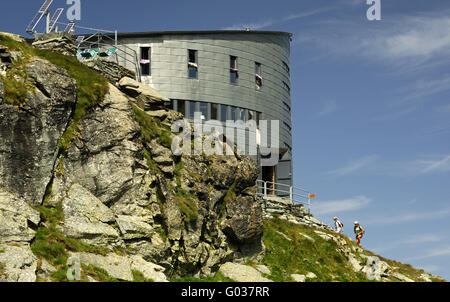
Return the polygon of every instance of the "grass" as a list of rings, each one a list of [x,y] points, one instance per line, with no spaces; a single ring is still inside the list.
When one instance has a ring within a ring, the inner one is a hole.
[[[197,202],[198,198],[194,195],[187,192],[182,188],[181,175],[181,171],[185,168],[182,161],[181,157],[175,165],[174,173],[176,178],[176,183],[177,185],[175,199],[177,202],[180,210],[183,216],[184,222],[187,223],[195,222],[198,218],[198,211]]]
[[[141,127],[141,134],[144,141],[148,143],[155,139],[160,144],[165,147],[170,149],[172,144],[172,134],[168,126],[163,125],[160,120],[147,114],[147,113],[138,107],[133,105],[135,115],[135,119]]]
[[[39,58],[47,60],[61,68],[65,69],[77,83],[77,102],[70,124],[61,138],[59,143],[59,147],[62,152],[67,151],[74,138],[79,134],[79,130],[78,126],[79,122],[86,112],[88,110],[103,101],[105,95],[109,92],[109,88],[107,80],[101,75],[83,64],[74,57],[66,56],[62,54],[45,50],[37,49],[26,43],[22,43],[0,34],[0,44],[4,45],[11,51],[20,51],[22,55],[21,59],[14,63],[13,72],[25,79],[25,83],[16,82],[10,77],[4,81],[5,87],[5,99],[10,103],[16,105],[23,104],[26,100],[26,93],[30,88],[27,81],[25,67],[33,58]]]
[[[62,203],[60,203],[53,209],[47,208],[44,206],[37,207],[45,226],[39,226],[37,230],[35,238],[31,245],[31,250],[37,257],[46,259],[51,264],[57,268],[57,271],[51,274],[51,278],[56,281],[67,281],[66,273],[68,268],[67,265],[67,260],[69,256],[69,252],[85,252],[105,255],[109,253],[109,250],[99,247],[92,246],[72,238],[65,237],[56,227],[59,222],[63,220]]]
[[[314,229],[304,226],[292,224],[274,217],[273,220],[264,220],[264,230],[263,241],[266,247],[267,251],[262,263],[268,267],[271,271],[269,278],[277,282],[284,282],[293,281],[290,276],[292,274],[301,274],[306,275],[309,271],[315,274],[319,277],[313,281],[324,282],[336,281],[347,282],[361,282],[368,281],[364,274],[354,272],[344,256],[336,251],[338,247],[336,243],[327,241],[321,238],[314,233]],[[312,238],[316,241],[312,242],[301,236],[302,233]],[[277,232],[284,234],[292,240],[288,240]]]
[[[133,281],[136,282],[154,282],[154,280],[145,278],[145,277],[140,271],[136,270],[132,270],[133,277]]]

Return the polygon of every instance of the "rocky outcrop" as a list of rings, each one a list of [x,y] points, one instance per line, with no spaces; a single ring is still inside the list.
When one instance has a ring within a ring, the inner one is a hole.
[[[61,53],[68,56],[75,56],[77,52],[77,46],[73,37],[73,36],[64,32],[59,32],[53,33],[43,35],[38,38],[32,45],[37,48]]]
[[[146,111],[153,111],[157,109],[164,109],[169,108],[170,104],[170,100],[159,92],[131,78],[125,77],[120,80],[118,84],[119,88],[128,95],[134,98],[137,102],[139,107]]]
[[[272,280],[262,277],[261,273],[257,270],[249,266],[245,265],[228,262],[224,264],[220,267],[219,272],[226,277],[237,282],[273,282]]]
[[[115,62],[109,60],[98,58],[94,58],[96,59],[86,60],[82,62],[92,69],[100,73],[105,76],[105,77],[111,84],[116,85],[122,78],[127,77],[132,79],[136,79],[136,75],[134,71],[132,71],[127,68],[115,63]]]
[[[0,282],[36,282],[36,272],[38,259],[32,252],[28,244],[16,244],[14,245],[0,244]]]
[[[58,151],[58,142],[68,124],[76,99],[76,84],[66,71],[46,61],[39,59],[34,59],[26,67],[28,79],[37,87],[28,93],[28,99],[18,107],[4,103],[0,103],[0,187],[16,194],[30,204],[35,205],[41,205],[47,185],[52,177]]]

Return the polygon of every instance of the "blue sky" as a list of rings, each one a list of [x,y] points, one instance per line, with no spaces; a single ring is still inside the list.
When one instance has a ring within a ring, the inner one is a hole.
[[[353,221],[358,219],[366,230],[362,245],[386,257],[405,262],[450,279],[450,5],[447,0],[382,0],[382,20],[369,22],[366,18],[367,5],[365,0],[231,1],[126,1],[82,0],[82,12],[80,25],[125,32],[134,31],[231,29],[278,30],[294,33],[291,56],[294,138],[294,172],[296,185],[310,190],[318,195],[313,211],[319,219],[331,224],[331,217],[337,215],[344,221],[346,234],[351,235]],[[24,29],[42,1],[6,0],[0,11],[0,30],[24,34]],[[63,0],[55,0],[53,7],[68,7]]]

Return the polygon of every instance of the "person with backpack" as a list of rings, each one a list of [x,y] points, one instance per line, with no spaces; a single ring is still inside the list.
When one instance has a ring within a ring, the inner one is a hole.
[[[335,223],[335,231],[338,233],[343,233],[344,229],[343,227],[344,227],[343,223],[337,218],[339,217],[334,217],[333,219]]]
[[[354,232],[356,235],[356,242],[358,246],[360,245],[360,241],[363,236],[363,235],[365,232],[363,228],[361,226],[358,221],[355,221],[354,224]]]

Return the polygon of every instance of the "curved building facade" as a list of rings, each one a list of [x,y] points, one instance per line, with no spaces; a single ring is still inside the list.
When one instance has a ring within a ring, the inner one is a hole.
[[[192,31],[188,32],[164,32],[126,33],[118,34],[118,45],[135,51],[140,65],[141,81],[160,91],[173,101],[174,109],[184,113],[187,118],[193,118],[194,112],[201,112],[204,118],[222,121],[231,120],[279,121],[279,162],[273,167],[262,167],[260,178],[263,180],[292,185],[292,136],[290,78],[290,46],[291,34],[283,32],[249,31]],[[126,58],[118,58],[118,63],[134,69]],[[270,137],[269,141],[277,137]]]

